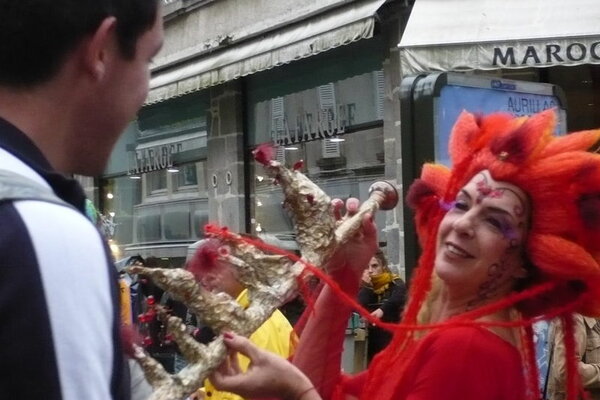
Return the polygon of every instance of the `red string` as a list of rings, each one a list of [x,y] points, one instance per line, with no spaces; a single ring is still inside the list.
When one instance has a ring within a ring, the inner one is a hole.
[[[533,339],[532,324],[562,315],[565,326],[565,345],[567,359],[568,400],[576,400],[579,384],[579,377],[577,373],[574,352],[573,322],[570,316],[572,311],[583,302],[581,296],[567,302],[559,307],[552,307],[542,315],[510,321],[484,321],[476,319],[510,307],[524,300],[531,299],[541,295],[550,293],[558,288],[561,283],[551,282],[543,283],[524,291],[513,294],[505,298],[440,323],[428,324],[417,324],[416,319],[418,311],[431,285],[430,281],[431,271],[419,270],[412,285],[418,284],[420,290],[412,290],[417,296],[407,308],[412,314],[404,316],[403,320],[411,323],[390,324],[382,322],[373,316],[352,297],[348,294],[326,273],[295,254],[255,239],[231,233],[227,228],[219,228],[209,224],[205,228],[207,235],[214,236],[230,241],[243,241],[267,252],[284,256],[297,263],[304,264],[304,269],[297,279],[303,296],[308,305],[306,315],[314,311],[315,296],[307,294],[304,278],[310,272],[326,284],[346,303],[352,307],[368,322],[396,333],[387,353],[382,353],[379,362],[375,363],[371,376],[385,377],[384,371],[394,365],[398,373],[402,374],[401,370],[408,365],[412,354],[418,346],[410,346],[415,342],[411,332],[462,326],[500,327],[518,328],[523,327],[522,336],[524,363],[526,370],[526,382],[528,389],[528,397],[537,398],[538,394],[537,379],[538,374]],[[385,385],[379,385],[377,379],[372,379],[367,384],[364,394],[379,393]],[[420,265],[434,265],[422,258]],[[404,361],[398,360],[402,356]],[[427,252],[422,256],[427,257]]]
[[[328,274],[295,254],[252,238],[235,234],[225,228],[220,228],[213,225],[205,225],[207,235],[216,236],[222,239],[232,241],[243,241],[267,252],[284,256],[295,262],[302,263],[306,267],[298,278],[298,281],[304,283],[304,277],[308,270],[326,284],[331,287],[340,298],[354,309],[366,320],[370,323],[390,331],[422,331],[453,326],[470,326],[507,327],[520,327],[527,326],[539,321],[550,319],[572,309],[576,305],[582,300],[577,299],[545,314],[535,317],[510,321],[477,321],[476,319],[514,305],[519,302],[551,291],[557,287],[558,283],[550,282],[541,284],[522,292],[515,293],[499,301],[486,305],[443,322],[430,324],[402,323],[396,324],[383,322],[370,314],[370,312],[357,302],[355,298],[346,293]],[[306,301],[310,303],[311,309],[314,309],[314,297],[309,295]]]

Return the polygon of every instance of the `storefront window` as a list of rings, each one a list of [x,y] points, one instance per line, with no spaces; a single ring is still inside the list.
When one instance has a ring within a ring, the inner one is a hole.
[[[177,179],[176,183],[177,185],[177,189],[184,189],[190,187],[196,187],[198,184],[198,175],[199,163],[193,163],[180,166],[177,175]],[[203,168],[204,164],[205,163],[201,163]]]
[[[302,159],[302,171],[331,197],[346,199],[350,197],[367,198],[369,185],[384,176],[383,121],[384,78],[380,58],[383,53],[376,41],[367,41],[354,49],[339,49],[334,53],[293,65],[274,73],[282,75],[275,77],[268,74],[257,74],[248,79],[248,105],[250,141],[253,147],[263,143],[270,143],[275,146],[277,160],[291,167]],[[261,167],[253,164],[255,178],[252,186],[251,223],[255,232],[264,235],[273,235],[282,240],[293,240],[293,224],[282,204],[281,189],[273,184],[263,173]],[[382,229],[385,225],[385,216],[377,216],[377,223]]]
[[[191,222],[190,219],[190,209],[189,204],[174,204],[165,209],[164,216],[164,235],[166,240],[182,240],[189,239],[191,235],[190,226]]]
[[[135,219],[135,229],[137,242],[142,242],[140,243],[149,242],[160,241],[162,237],[161,232],[161,215],[159,206],[154,206],[152,207],[137,207]]]
[[[165,193],[167,189],[167,172],[164,170],[159,170],[146,173],[144,176],[146,184],[146,195],[148,196],[160,194]]]
[[[101,180],[102,209],[110,239],[120,248],[122,256],[140,255],[162,258],[174,266],[181,265],[186,256],[188,246],[203,237],[204,226],[208,220],[208,205],[206,180],[208,94],[197,93],[147,107],[140,111],[137,122],[130,126],[113,153],[107,171],[111,175]]]

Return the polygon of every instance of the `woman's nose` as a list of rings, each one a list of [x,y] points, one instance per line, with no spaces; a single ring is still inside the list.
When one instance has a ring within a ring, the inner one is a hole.
[[[453,227],[459,234],[465,235],[469,237],[473,236],[474,232],[474,223],[473,218],[471,214],[467,212],[456,219],[453,223]]]

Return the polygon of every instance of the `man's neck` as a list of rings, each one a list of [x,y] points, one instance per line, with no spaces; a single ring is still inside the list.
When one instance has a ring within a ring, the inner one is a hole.
[[[68,116],[69,112],[68,101],[64,101],[59,97],[49,96],[43,89],[27,91],[23,90],[12,90],[0,87],[0,117],[4,119],[16,127],[32,140],[55,170],[66,172],[67,167],[63,163],[63,153],[69,140],[71,129]]]

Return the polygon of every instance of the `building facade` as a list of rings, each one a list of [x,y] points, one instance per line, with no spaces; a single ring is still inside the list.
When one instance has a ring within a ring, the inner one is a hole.
[[[399,103],[397,94],[400,82],[399,59],[397,45],[411,2],[376,0],[253,1],[229,0],[165,0],[163,10],[165,25],[165,44],[152,69],[151,89],[146,103],[115,148],[105,174],[99,180],[95,197],[103,216],[104,228],[119,256],[139,255],[158,257],[164,265],[181,266],[184,262],[188,246],[203,237],[203,227],[209,221],[236,231],[254,233],[271,243],[290,250],[296,249],[291,221],[281,206],[282,192],[267,179],[251,159],[251,151],[263,142],[277,145],[277,158],[290,166],[302,160],[302,171],[333,197],[366,199],[368,187],[381,178],[401,185]],[[395,210],[378,214],[376,218],[381,246],[385,248],[393,266],[402,272],[402,209],[401,205]]]

